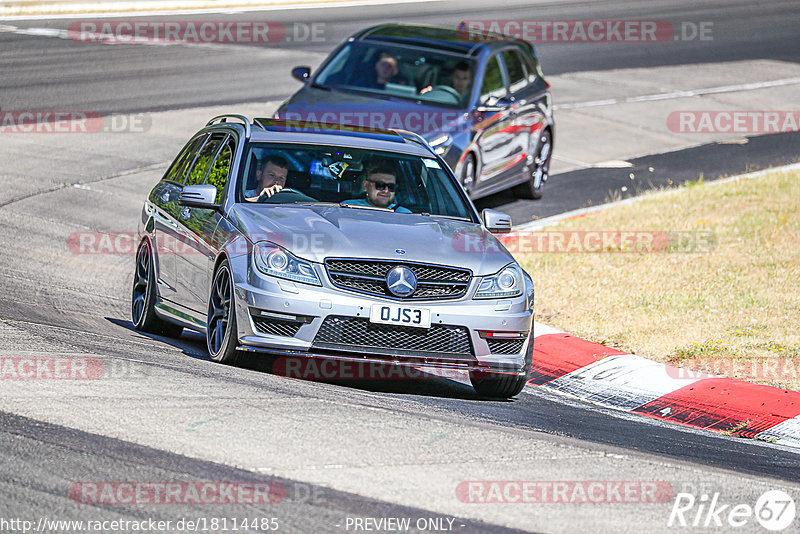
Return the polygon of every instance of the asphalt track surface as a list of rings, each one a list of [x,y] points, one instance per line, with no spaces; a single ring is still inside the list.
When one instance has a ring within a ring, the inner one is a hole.
[[[89,201],[69,186],[8,204],[0,197],[2,232],[0,323],[4,354],[89,354],[137,369],[143,379],[105,382],[92,389],[54,384],[5,384],[0,425],[1,517],[57,517],[74,519],[216,517],[274,513],[289,532],[342,532],[344,517],[453,517],[460,532],[560,531],[665,531],[670,506],[631,508],[615,516],[617,507],[472,509],[440,490],[439,480],[572,480],[667,479],[673,484],[724,492],[730,502],[749,502],[766,489],[781,487],[799,498],[800,455],[790,449],[686,429],[604,409],[532,388],[510,402],[480,399],[462,379],[425,379],[410,381],[328,381],[288,380],[272,370],[272,360],[251,356],[243,369],[214,365],[204,355],[204,339],[191,333],[174,340],[133,333],[127,314],[130,257],[55,264],[63,233],[78,228],[103,229],[135,216],[148,185],[158,179],[158,169],[131,182],[115,176],[98,184],[105,197]],[[3,52],[0,104],[4,109],[87,109],[118,113],[280,99],[298,87],[285,73],[295,64],[316,64],[335,43],[361,27],[390,20],[454,24],[465,18],[644,19],[714,21],[720,38],[710,43],[675,42],[649,48],[596,45],[540,45],[548,73],[765,58],[797,62],[796,29],[800,6],[791,2],[731,2],[723,9],[716,3],[571,2],[490,6],[480,2],[437,3],[303,11],[303,22],[326,22],[326,43],[292,43],[258,51],[249,59],[212,48],[121,46],[77,47],[67,40],[0,32],[0,48]],[[72,483],[89,480],[214,480],[277,481],[302,495],[268,511],[242,506],[88,506],[68,499]],[[633,172],[647,177],[639,190],[664,185],[667,179],[710,177],[797,160],[798,135],[753,137],[746,145],[712,145],[633,160]],[[617,180],[626,181],[632,169],[588,169],[560,175],[542,202],[543,216],[602,202]],[[230,414],[242,424],[220,425],[217,436],[199,431],[214,424],[195,417],[206,410],[210,421]],[[482,201],[515,214],[528,208],[501,194]],[[66,28],[70,21],[13,22],[17,26]],[[298,13],[269,12],[270,20],[297,21]],[[427,427],[443,429],[422,441],[418,432]],[[482,451],[468,436],[487,435]],[[251,421],[273,421],[276,426],[261,430]],[[194,423],[190,429],[174,427],[175,420]],[[235,16],[264,20],[264,13]],[[459,475],[448,472],[438,464],[452,466]],[[347,433],[366,442],[348,441]],[[206,15],[192,20],[226,18]]]
[[[252,56],[232,55],[223,48],[197,48],[177,46],[150,47],[80,45],[67,39],[31,39],[0,33],[4,70],[13,68],[14,76],[4,76],[0,84],[0,105],[5,109],[29,109],[33,103],[40,109],[85,109],[108,113],[125,113],[282,99],[298,89],[298,83],[288,75],[294,65],[318,65],[331,49],[350,35],[370,25],[391,22],[439,24],[454,27],[463,20],[483,19],[556,20],[624,19],[665,20],[678,27],[683,22],[713,22],[713,39],[648,43],[542,43],[537,46],[546,76],[589,70],[605,70],[765,58],[796,62],[800,61],[800,53],[795,40],[800,8],[795,1],[756,2],[639,2],[635,1],[503,2],[502,6],[487,2],[468,0],[456,2],[438,2],[357,7],[353,9],[338,9],[255,12],[232,15],[179,15],[163,20],[229,20],[278,21],[291,28],[294,23],[322,24],[321,40],[271,44],[265,47],[252,44]],[[66,29],[75,19],[46,21],[16,21],[9,23],[19,27]]]

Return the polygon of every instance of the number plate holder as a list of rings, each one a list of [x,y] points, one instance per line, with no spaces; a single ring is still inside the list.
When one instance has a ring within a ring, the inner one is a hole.
[[[370,322],[378,324],[384,324],[400,326],[407,326],[428,329],[431,325],[431,313],[429,309],[409,306],[389,304],[373,304],[370,313]]]

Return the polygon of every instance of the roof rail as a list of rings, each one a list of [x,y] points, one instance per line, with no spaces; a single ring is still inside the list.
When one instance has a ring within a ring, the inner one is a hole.
[[[399,134],[405,139],[416,142],[429,149],[430,151],[436,153],[432,147],[425,138],[414,132],[408,130],[398,129],[394,129],[394,131]]]
[[[224,123],[228,121],[225,119],[231,118],[236,119],[242,121],[243,125],[245,128],[245,134],[248,139],[251,134],[251,127],[250,122],[245,116],[237,114],[224,114],[215,117],[208,121],[207,126],[213,125],[218,119],[220,123]]]

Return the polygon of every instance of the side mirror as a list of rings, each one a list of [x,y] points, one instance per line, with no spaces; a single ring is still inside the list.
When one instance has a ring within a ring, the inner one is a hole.
[[[510,215],[491,209],[484,209],[482,212],[482,217],[485,227],[492,233],[510,233],[512,226],[512,221]]]
[[[482,113],[496,113],[505,110],[512,106],[513,102],[513,97],[505,97],[501,98],[489,97],[475,108],[476,111]]]
[[[307,66],[299,66],[292,69],[291,73],[294,78],[300,81],[305,83],[309,79],[311,72],[311,68]]]
[[[217,189],[214,185],[205,184],[201,185],[193,185],[184,187],[177,203],[182,206],[211,209],[218,209],[219,205],[216,203]]]

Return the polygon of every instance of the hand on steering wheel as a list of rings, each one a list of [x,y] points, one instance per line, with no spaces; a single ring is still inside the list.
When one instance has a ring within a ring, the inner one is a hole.
[[[448,85],[436,85],[430,90],[434,91],[439,90],[447,93],[460,99],[462,95],[454,88]]]
[[[280,193],[284,193],[301,195],[305,196],[305,194],[293,188],[283,187],[277,185],[271,186],[273,187],[263,189],[257,200],[259,202],[264,202],[271,198],[275,197]],[[277,190],[273,189],[277,188]]]
[[[271,186],[264,188],[259,192],[258,197],[266,196],[266,198],[269,198],[283,189],[283,186],[279,184],[275,184]]]

